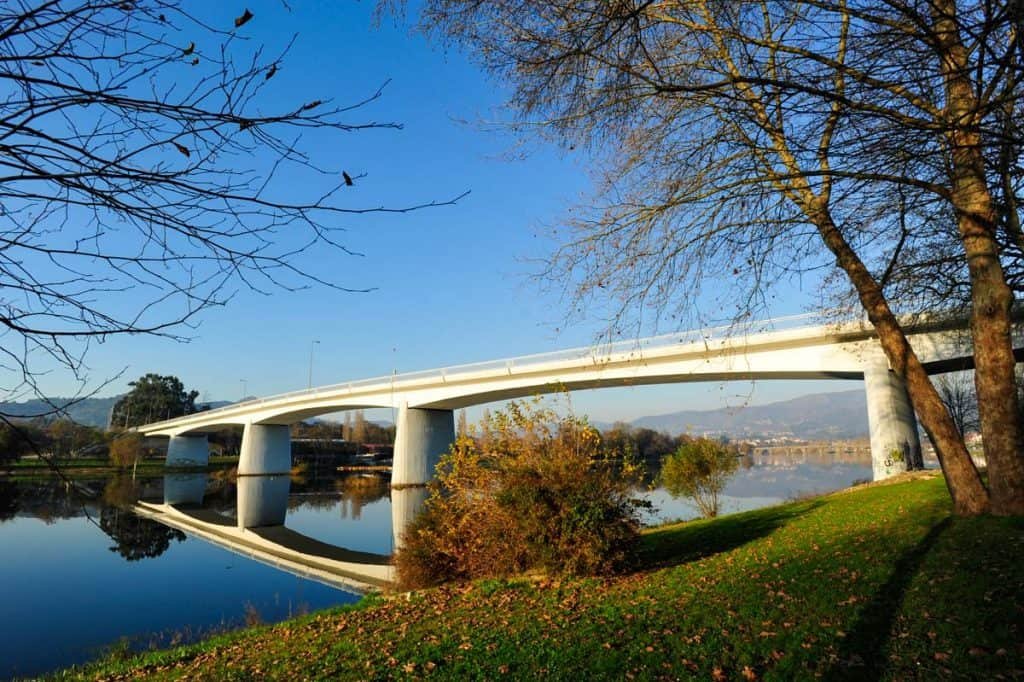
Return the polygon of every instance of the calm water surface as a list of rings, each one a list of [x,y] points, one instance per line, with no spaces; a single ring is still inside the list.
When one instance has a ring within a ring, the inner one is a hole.
[[[132,514],[118,507],[138,494],[143,499],[163,499],[163,478],[131,482],[120,478],[79,481],[72,487],[56,481],[16,482],[0,480],[0,624],[0,678],[28,676],[89,660],[123,639],[136,649],[192,640],[214,631],[245,625],[247,615],[270,623],[304,612],[357,601],[360,595],[289,574]],[[326,543],[360,551],[387,554],[393,550],[391,505],[386,481],[331,475],[304,481],[292,480],[287,501],[286,527]],[[756,457],[739,470],[723,496],[723,513],[771,505],[797,496],[839,489],[871,476],[870,464],[827,456],[801,459]],[[231,518],[237,515],[234,484],[214,477],[207,482],[203,506]],[[656,490],[643,493],[656,507],[648,523],[695,517],[694,507]]]

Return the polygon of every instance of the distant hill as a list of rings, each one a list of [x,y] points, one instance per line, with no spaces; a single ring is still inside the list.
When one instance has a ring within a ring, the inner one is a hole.
[[[81,424],[101,428],[107,428],[108,420],[114,405],[122,395],[104,398],[86,398],[68,408],[67,412],[71,419]],[[22,402],[0,402],[0,413],[13,416],[29,417],[52,412],[53,408],[41,399],[33,399]],[[228,401],[211,401],[198,404],[197,407],[207,407],[211,409],[222,407],[232,403]],[[70,402],[70,398],[55,397],[47,399],[54,404],[60,406]]]
[[[115,403],[121,396],[116,396],[105,398],[86,398],[67,408],[68,415],[75,421],[81,424],[103,428],[107,426],[107,422],[112,409]],[[41,399],[33,399],[22,402],[0,402],[0,412],[7,415],[28,417],[52,412],[52,407]],[[47,399],[54,404],[60,406],[70,402],[71,398],[54,397]]]
[[[839,392],[808,395],[789,400],[762,405],[706,410],[689,410],[639,418],[631,422],[634,426],[650,428],[675,434],[689,432],[696,434],[725,434],[733,436],[776,435],[788,435],[805,439],[852,438],[868,435],[866,395],[860,390]]]
[[[841,392],[816,394],[764,405],[706,410],[689,410],[639,418],[631,422],[634,426],[650,428],[675,434],[689,431],[695,434],[762,435],[791,435],[803,439],[852,438],[865,436],[868,432],[865,395],[861,389]],[[86,398],[67,409],[71,418],[80,423],[102,428],[107,426],[107,421],[114,404],[121,396],[105,398]],[[0,413],[16,416],[30,416],[51,410],[42,400],[35,399],[22,402],[0,402]],[[230,401],[213,401],[200,404],[215,408],[230,404]],[[59,405],[66,403],[68,398],[51,398],[52,402]],[[380,426],[391,426],[387,420],[375,420]]]

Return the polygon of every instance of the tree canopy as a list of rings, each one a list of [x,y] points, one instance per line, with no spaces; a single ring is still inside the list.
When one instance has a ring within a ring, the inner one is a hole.
[[[111,414],[111,428],[126,428],[186,415],[197,411],[195,401],[199,394],[197,390],[186,391],[183,383],[175,376],[166,376],[150,373],[130,383],[131,391],[116,402]]]
[[[682,444],[673,452],[664,457],[659,477],[660,482],[673,497],[685,497],[692,500],[703,517],[709,518],[717,516],[719,509],[719,497],[738,468],[739,451],[721,442],[707,438],[696,438]]]

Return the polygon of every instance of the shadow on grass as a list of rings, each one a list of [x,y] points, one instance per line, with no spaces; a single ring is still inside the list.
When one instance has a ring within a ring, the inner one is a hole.
[[[876,680],[880,678],[886,666],[884,658],[885,647],[890,637],[897,616],[900,611],[906,591],[916,574],[920,571],[925,558],[951,524],[952,519],[948,517],[938,523],[915,545],[907,550],[897,561],[890,577],[874,595],[845,639],[839,654],[839,663],[824,677],[829,680]]]
[[[777,529],[810,512],[824,503],[817,500],[719,517],[712,521],[702,520],[658,528],[645,533],[638,558],[639,568],[654,568],[675,565],[697,560],[723,552],[729,551],[770,534]]]

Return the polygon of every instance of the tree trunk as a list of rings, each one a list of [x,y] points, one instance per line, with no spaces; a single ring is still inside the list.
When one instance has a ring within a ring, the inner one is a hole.
[[[977,515],[989,511],[989,496],[953,420],[908,341],[889,305],[880,286],[835,225],[826,206],[820,202],[809,208],[808,213],[830,251],[835,255],[838,265],[847,275],[857,292],[860,301],[875,329],[880,342],[894,372],[906,381],[909,395],[920,422],[935,449],[953,501],[955,513],[961,515]]]
[[[998,257],[998,246],[985,223],[993,218],[991,196],[983,184],[979,187],[976,182],[966,182],[964,188],[954,192],[963,198],[957,206],[959,228],[968,262],[971,281],[972,312],[971,327],[974,347],[975,377],[979,416],[987,465],[992,512],[998,514],[1024,514],[1024,460],[1021,456],[1021,440],[1014,369],[1015,365],[1011,334],[1011,310],[1013,299]]]
[[[988,469],[992,512],[998,514],[1024,514],[1024,459],[1021,455],[1021,438],[1014,371],[1015,364],[1011,334],[1011,312],[1013,297],[1000,261],[996,232],[996,209],[986,181],[981,139],[977,129],[979,109],[967,64],[968,56],[958,33],[955,2],[948,0],[933,5],[933,17],[946,94],[945,123],[951,170],[951,200],[957,217],[959,233],[964,247],[970,277],[972,304],[971,327],[974,346],[975,378],[981,428]]]

